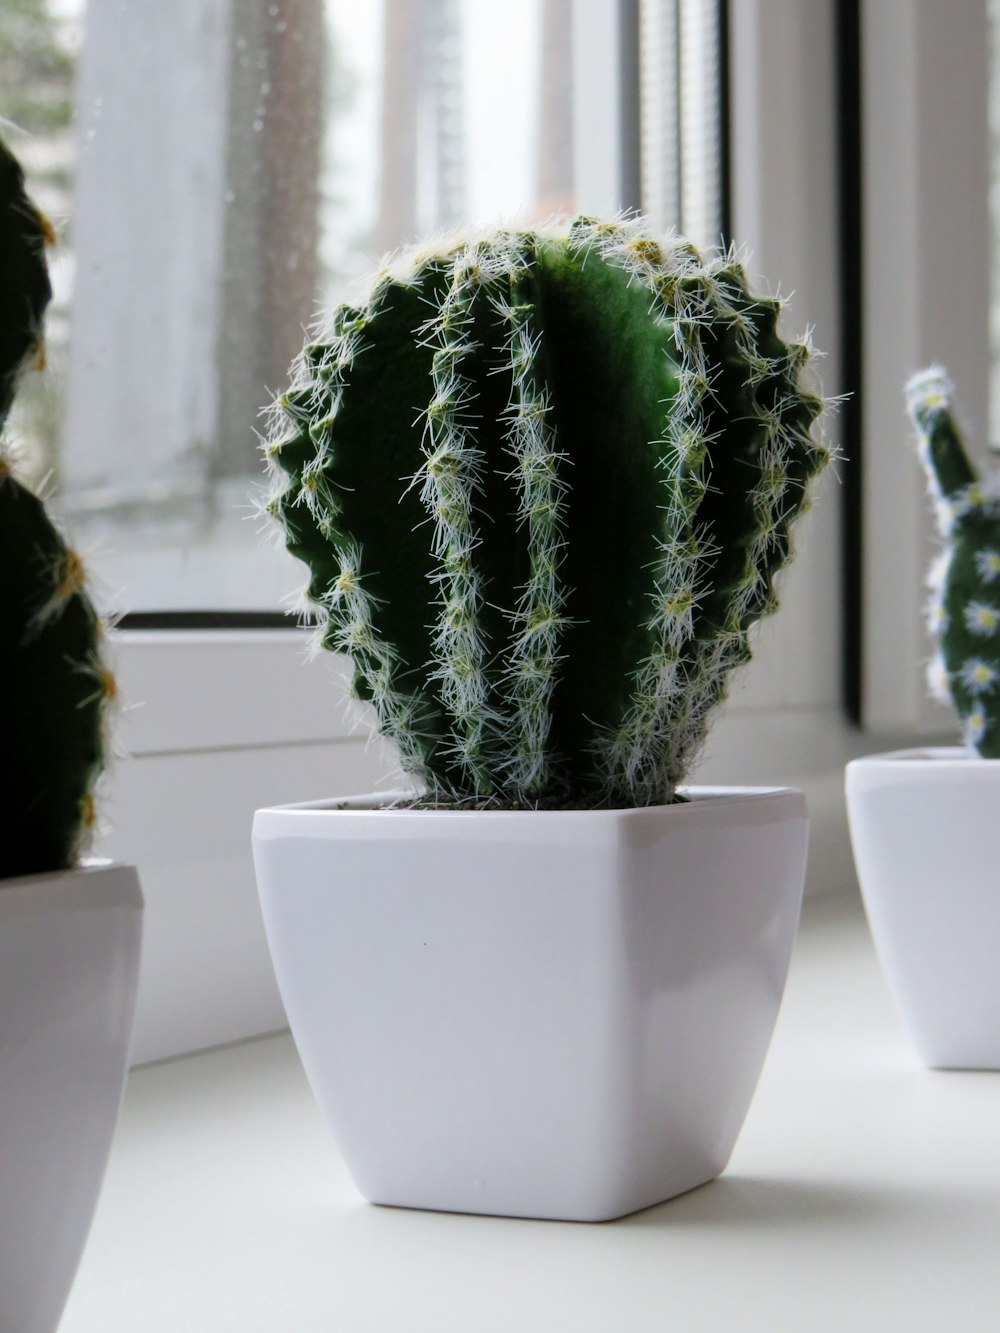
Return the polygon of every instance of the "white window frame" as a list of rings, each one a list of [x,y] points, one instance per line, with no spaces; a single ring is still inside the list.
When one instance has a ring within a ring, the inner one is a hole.
[[[925,575],[934,547],[931,519],[903,405],[903,385],[913,372],[935,361],[947,366],[956,382],[960,414],[976,453],[981,459],[989,421],[990,305],[989,133],[986,113],[990,47],[985,0],[943,5],[937,0],[862,0],[864,129],[863,142],[864,277],[863,490],[863,722],[871,734],[903,730],[957,740],[954,716],[928,699],[922,665],[932,653],[924,621]]]
[[[124,697],[141,705],[123,718],[123,743],[132,755],[112,774],[108,852],[138,862],[147,894],[146,948],[134,1057],[141,1062],[282,1027],[282,1013],[263,943],[249,854],[249,831],[253,806],[368,789],[389,776],[393,763],[384,748],[367,746],[345,717],[342,685],[333,662],[302,663],[303,636],[295,632],[120,632],[118,646]],[[818,345],[829,348],[824,377],[826,392],[840,392],[834,72],[832,67],[834,0],[735,0],[730,17],[733,231],[753,252],[752,268],[795,293],[789,333],[812,321]],[[783,584],[783,612],[761,633],[755,661],[738,684],[713,734],[698,780],[802,784],[813,813],[812,887],[844,888],[852,881],[841,791],[843,761],[867,745],[844,719],[840,696],[841,609],[839,498],[835,478],[828,477],[800,541],[801,555]],[[613,124],[623,99],[605,88],[600,105]],[[616,41],[610,24],[593,23],[592,41]],[[599,153],[615,162],[605,123]]]

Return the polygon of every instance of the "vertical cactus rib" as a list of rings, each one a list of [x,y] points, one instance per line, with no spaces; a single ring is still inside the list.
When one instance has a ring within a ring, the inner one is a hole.
[[[801,383],[810,350],[777,335],[778,303],[752,294],[735,254],[706,259],[684,238],[650,238],[640,220],[582,218],[542,232],[497,229],[401,253],[378,280],[371,302],[336,316],[333,335],[318,335],[302,358],[267,447],[277,482],[270,510],[285,527],[287,545],[311,565],[310,594],[328,613],[325,645],[352,653],[362,693],[375,700],[383,731],[402,733],[407,768],[438,799],[512,806],[637,805],[670,800],[698,750],[733,667],[749,658],[748,630],[777,604],[773,578],[791,556],[790,529],[830,452],[810,435],[822,401]],[[353,340],[349,358],[337,342],[349,326]]]
[[[923,465],[944,548],[929,573],[928,625],[937,649],[927,672],[932,694],[955,707],[961,722],[966,743],[986,758],[1000,758],[1000,473],[981,481],[970,461],[953,413],[953,386],[945,370],[934,365],[911,378],[906,387],[907,405],[917,433],[918,454]]]
[[[548,743],[552,720],[551,705],[559,662],[567,594],[561,571],[566,525],[567,458],[558,451],[551,398],[542,371],[541,330],[535,322],[531,286],[532,246],[522,267],[514,267],[509,294],[494,299],[495,309],[509,327],[508,363],[500,368],[510,376],[511,394],[504,416],[509,450],[513,458],[519,517],[527,536],[529,575],[512,616],[513,638],[509,654],[509,710],[512,726],[508,765],[509,779],[517,802],[529,804],[557,780]]]
[[[636,698],[636,671],[655,646],[649,613],[661,551],[663,436],[666,407],[679,393],[679,368],[671,354],[673,330],[650,319],[650,293],[608,256],[631,235],[630,225],[579,219],[561,242],[539,246],[536,316],[541,327],[559,448],[567,456],[566,533],[562,569],[567,588],[562,662],[554,689],[551,746],[569,774],[579,801],[628,805],[632,800],[619,770],[609,770],[605,741],[620,730],[623,718],[644,703]]]
[[[661,438],[656,442],[661,492],[659,550],[648,623],[653,647],[636,671],[632,706],[615,733],[606,739],[603,759],[612,800],[647,804],[653,791],[673,790],[684,768],[680,758],[690,746],[682,725],[697,677],[689,656],[698,605],[706,593],[704,566],[712,554],[697,515],[707,487],[705,472],[709,443],[704,401],[709,390],[710,369],[704,357],[701,332],[707,314],[701,288],[684,280],[697,272],[697,257],[685,242],[664,249],[629,235],[612,248],[605,246],[605,258],[623,263],[632,280],[648,289],[651,316],[671,337],[670,357],[677,366],[677,395],[664,405]]]
[[[655,647],[638,672],[634,706],[610,744],[608,757],[612,784],[624,780],[631,800],[646,801],[653,792],[674,789],[704,740],[708,714],[724,696],[730,672],[750,657],[747,631],[751,623],[774,607],[773,576],[789,557],[788,527],[803,505],[806,482],[828,462],[829,452],[810,438],[810,426],[824,404],[799,386],[798,375],[810,357],[807,345],[780,343],[775,333],[778,303],[751,299],[743,270],[732,253],[706,265],[686,242],[658,248],[633,236],[604,255],[625,265],[651,292],[653,317],[673,331],[673,351],[680,367],[678,393],[667,413],[663,475],[665,491],[662,561],[653,596]]]
[[[477,796],[489,797],[493,784],[483,754],[490,713],[486,659],[487,647],[481,629],[484,590],[475,555],[481,540],[474,515],[482,494],[485,461],[475,427],[476,390],[467,368],[480,350],[476,341],[474,307],[490,278],[475,245],[453,255],[450,279],[444,299],[420,332],[432,350],[430,400],[423,412],[422,463],[417,474],[421,500],[432,523],[432,548],[437,563],[431,577],[437,588],[438,614],[432,643],[443,704],[452,719],[455,761]]]
[[[445,725],[440,706],[413,671],[413,662],[423,665],[429,650],[424,617],[413,617],[413,606],[422,605],[429,561],[404,542],[379,542],[371,518],[392,507],[415,530],[423,514],[413,497],[398,494],[398,479],[414,470],[418,457],[411,438],[413,413],[410,403],[387,396],[382,418],[384,455],[379,472],[371,473],[371,423],[367,413],[354,411],[344,397],[381,396],[389,360],[403,385],[422,384],[430,360],[416,337],[425,317],[419,296],[407,285],[376,284],[366,305],[338,309],[328,327],[318,329],[295,363],[291,388],[272,403],[264,452],[272,487],[265,512],[280,524],[289,550],[307,563],[311,574],[304,600],[319,623],[318,643],[349,657],[354,668],[353,693],[373,705],[380,729],[398,746],[402,768],[436,790],[441,778],[434,756]],[[387,584],[409,593],[393,605],[384,593]],[[367,541],[355,535],[356,530],[370,533]]]

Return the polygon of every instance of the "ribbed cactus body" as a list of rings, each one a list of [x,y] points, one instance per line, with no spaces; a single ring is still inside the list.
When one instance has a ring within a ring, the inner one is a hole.
[[[74,863],[83,837],[93,821],[93,786],[102,763],[104,706],[114,691],[114,680],[100,659],[100,624],[84,590],[82,562],[62,541],[39,499],[14,478],[8,457],[0,450],[0,673],[4,686],[0,734],[0,878],[65,868]],[[50,291],[43,251],[49,227],[24,194],[22,171],[0,143],[0,430],[4,425],[20,370],[34,355],[40,358],[42,319]]]
[[[92,790],[103,763],[103,711],[106,697],[114,692],[114,681],[100,660],[98,619],[83,587],[83,573],[78,558],[69,550],[48,518],[40,501],[8,473],[0,475],[0,650],[5,686],[5,703],[0,720],[0,767],[4,794],[0,804],[0,876],[28,874],[72,866],[94,818]]]
[[[357,694],[374,702],[381,729],[398,743],[405,768],[438,799],[519,806],[648,804],[669,799],[703,740],[708,712],[724,695],[728,670],[748,658],[747,629],[776,604],[772,578],[789,556],[789,526],[802,507],[807,483],[829,456],[809,433],[823,402],[799,382],[808,351],[778,338],[778,303],[751,295],[740,266],[730,255],[706,262],[686,241],[653,241],[637,224],[580,219],[558,233],[499,231],[401,255],[376,279],[365,303],[340,308],[296,363],[292,388],[278,401],[266,449],[275,483],[268,510],[283,524],[288,547],[310,565],[309,599],[322,615],[324,646],[352,655]]]
[[[935,695],[954,704],[961,720],[967,743],[988,758],[1000,758],[1000,472],[981,480],[968,457],[953,412],[953,389],[947,374],[937,366],[915,375],[907,387],[908,406],[917,429],[920,455],[926,471],[944,548],[930,575],[929,625],[939,648],[929,669],[929,682]]]

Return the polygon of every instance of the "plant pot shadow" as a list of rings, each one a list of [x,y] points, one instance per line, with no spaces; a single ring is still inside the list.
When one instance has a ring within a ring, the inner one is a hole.
[[[875,1194],[865,1186],[828,1181],[775,1179],[724,1176],[672,1200],[621,1219],[617,1225],[644,1228],[696,1227],[702,1225],[717,1230],[775,1229],[857,1226],[879,1221],[912,1207],[912,1199],[908,1201],[892,1190]]]

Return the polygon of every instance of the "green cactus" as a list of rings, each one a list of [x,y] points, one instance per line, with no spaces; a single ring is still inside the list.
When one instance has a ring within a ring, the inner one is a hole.
[[[809,435],[824,402],[799,382],[810,351],[777,336],[779,302],[753,295],[733,254],[705,261],[686,240],[649,238],[639,222],[579,220],[548,232],[502,230],[401,253],[375,277],[366,301],[340,308],[294,364],[292,387],[274,403],[265,451],[274,485],[266,511],[281,524],[288,549],[309,566],[308,602],[319,615],[322,646],[352,656],[356,695],[373,703],[381,730],[398,744],[404,768],[436,801],[513,807],[630,806],[669,801],[704,739],[709,711],[725,696],[728,672],[749,658],[748,628],[777,605],[772,579],[790,556],[789,529],[829,451]]]
[[[5,693],[0,728],[0,878],[66,868],[74,864],[84,838],[94,820],[93,786],[102,764],[104,705],[115,693],[114,679],[100,657],[100,622],[84,590],[82,561],[63,543],[39,499],[14,478],[8,453],[0,451],[0,661]],[[4,429],[19,372],[30,359],[42,360],[42,319],[50,294],[44,251],[52,230],[26,196],[21,168],[0,142],[0,432]]]
[[[928,578],[931,594],[928,609],[929,626],[938,648],[929,666],[928,680],[932,693],[943,702],[953,704],[961,720],[966,743],[987,758],[1000,758],[1000,471],[981,481],[969,459],[953,414],[953,387],[946,371],[934,365],[911,378],[906,389],[908,407],[917,431],[920,457],[925,469],[944,547]]]

